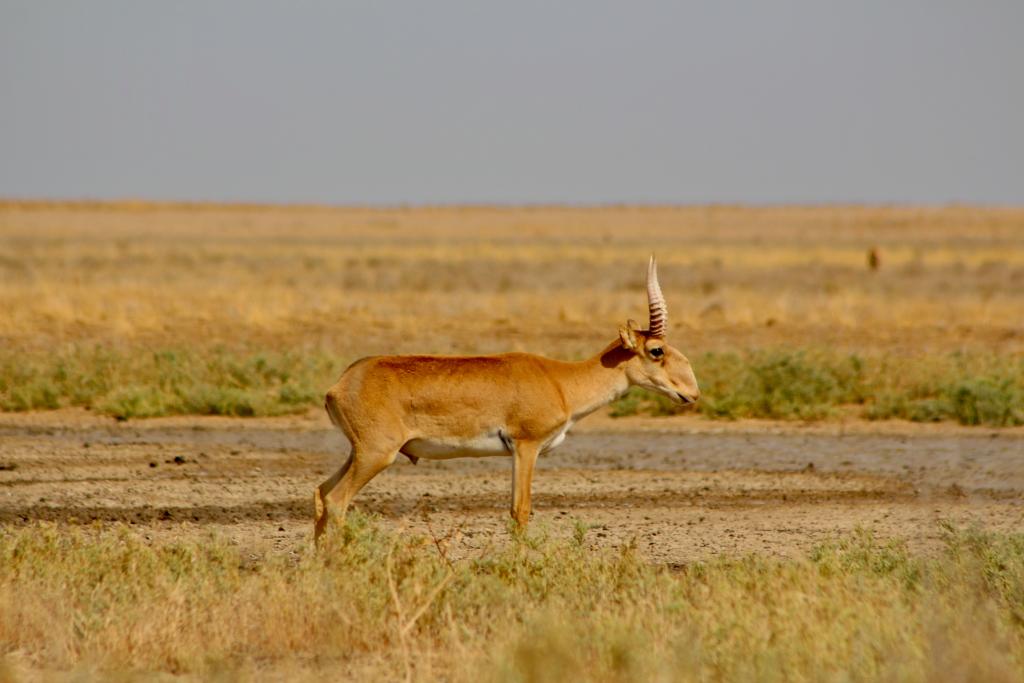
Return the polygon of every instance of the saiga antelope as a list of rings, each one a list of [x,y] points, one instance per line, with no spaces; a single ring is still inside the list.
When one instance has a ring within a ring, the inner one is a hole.
[[[529,520],[531,479],[537,456],[559,445],[575,422],[624,394],[633,385],[658,392],[683,405],[697,401],[700,392],[689,361],[680,351],[666,343],[667,310],[652,255],[648,268],[649,328],[644,332],[633,319],[619,329],[619,337],[594,357],[580,362],[566,362],[524,353],[461,357],[439,356],[375,356],[362,359],[349,366],[327,394],[325,407],[332,422],[343,431],[352,445],[348,461],[315,491],[315,538],[319,540],[332,513],[342,517],[354,496],[377,474],[393,463],[400,452],[416,463],[419,458],[435,459],[500,455],[513,455],[512,517],[523,527]]]

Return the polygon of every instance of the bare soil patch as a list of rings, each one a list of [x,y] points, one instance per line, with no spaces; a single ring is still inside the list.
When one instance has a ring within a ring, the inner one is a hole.
[[[795,555],[828,538],[862,526],[883,537],[905,537],[916,550],[936,548],[942,520],[999,529],[1020,528],[1024,518],[1024,431],[910,425],[747,423],[725,425],[691,418],[611,420],[600,416],[571,435],[562,447],[542,458],[534,482],[535,511],[531,529],[569,536],[578,522],[588,525],[587,539],[594,547],[634,543],[649,560],[677,565],[723,553]],[[252,562],[270,554],[289,554],[311,542],[312,489],[346,458],[347,443],[318,415],[276,419],[178,418],[122,423],[77,411],[0,416],[0,524],[23,525],[43,521],[73,524],[124,522],[151,540],[219,534],[238,544]],[[455,555],[483,552],[506,539],[511,473],[507,458],[409,463],[402,457],[359,495],[356,506],[382,515],[396,526],[441,538]]]

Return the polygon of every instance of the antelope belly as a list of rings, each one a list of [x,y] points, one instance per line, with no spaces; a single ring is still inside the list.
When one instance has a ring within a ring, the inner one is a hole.
[[[447,437],[431,437],[410,439],[400,450],[404,453],[426,459],[443,459],[463,457],[476,457],[506,455],[511,454],[498,434],[467,438]]]

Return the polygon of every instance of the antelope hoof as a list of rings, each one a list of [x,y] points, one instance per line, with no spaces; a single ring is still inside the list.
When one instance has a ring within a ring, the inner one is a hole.
[[[530,517],[530,513],[528,512],[524,514],[520,512],[512,511],[511,516],[513,520],[521,530],[527,527]]]

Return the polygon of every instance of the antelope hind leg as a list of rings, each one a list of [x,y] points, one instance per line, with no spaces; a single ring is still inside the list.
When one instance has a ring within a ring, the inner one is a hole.
[[[368,452],[354,449],[347,463],[334,475],[320,486],[315,493],[314,500],[317,517],[314,530],[314,539],[318,540],[327,528],[329,517],[336,515],[343,521],[349,505],[357,493],[375,476],[394,462],[398,454],[398,450]]]
[[[314,529],[314,541],[318,542],[326,528],[328,517],[328,513],[327,504],[325,500],[326,496],[333,490],[352,465],[354,454],[354,450],[342,467],[337,470],[333,475],[322,483],[314,492],[314,516],[315,520]]]

